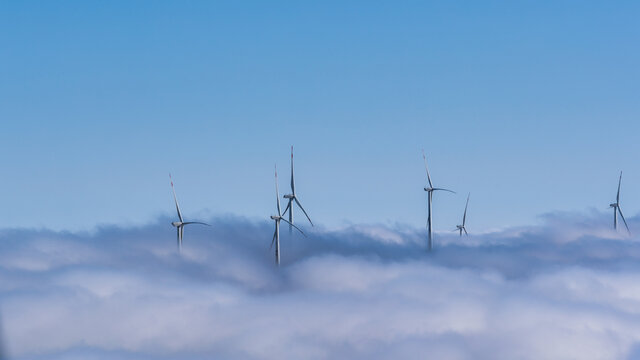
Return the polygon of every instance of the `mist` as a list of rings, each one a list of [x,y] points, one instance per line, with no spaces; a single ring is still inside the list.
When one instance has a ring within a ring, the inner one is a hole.
[[[450,231],[435,232],[435,251],[426,253],[425,230],[399,225],[356,225],[335,229],[305,227],[308,237],[288,233],[286,223],[281,230],[282,265],[278,268],[270,248],[272,223],[230,216],[208,219],[213,227],[186,227],[182,254],[178,254],[174,230],[166,217],[142,227],[105,226],[90,232],[59,232],[42,229],[6,229],[0,231],[0,300],[2,345],[7,359],[333,359],[337,358],[364,359],[417,358],[450,359],[627,359],[640,358],[640,240],[621,230],[614,232],[605,213],[551,213],[540,217],[538,225],[506,228],[478,234],[462,237]],[[640,229],[638,217],[629,219],[630,230]]]

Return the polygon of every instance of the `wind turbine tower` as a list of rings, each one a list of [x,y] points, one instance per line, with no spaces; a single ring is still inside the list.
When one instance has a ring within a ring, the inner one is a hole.
[[[616,198],[616,202],[610,204],[610,207],[613,208],[614,218],[614,229],[617,229],[617,218],[618,212],[622,219],[626,228],[630,235],[630,231],[627,224],[620,207],[620,190],[621,184],[622,170],[620,173],[618,186]]]
[[[305,236],[304,232],[287,220],[283,218],[281,210],[279,194],[278,186],[277,171],[277,167],[275,170],[276,196],[277,202],[277,215],[271,215],[270,217],[275,223],[275,229],[270,249],[271,249],[275,243],[275,255],[276,263],[279,267],[280,263],[280,239],[279,235],[280,225],[280,220],[284,221],[288,223],[299,231]]]
[[[428,182],[428,186],[423,189],[428,193],[428,217],[427,221],[428,239],[428,251],[431,251],[433,246],[432,227],[433,220],[432,215],[432,203],[433,193],[436,191],[445,191],[455,193],[454,191],[442,188],[436,188],[433,186],[428,168],[425,154],[423,149],[423,156],[427,177]]]
[[[465,235],[468,235],[465,225],[466,221],[466,217],[468,205],[469,201],[470,193],[469,193],[467,198],[464,212],[462,225],[457,225],[456,227],[457,229],[453,231],[459,231],[461,237],[464,230]]]

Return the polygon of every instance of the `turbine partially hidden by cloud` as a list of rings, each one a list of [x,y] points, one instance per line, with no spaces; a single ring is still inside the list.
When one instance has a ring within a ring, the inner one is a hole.
[[[433,228],[433,218],[432,205],[433,193],[436,191],[444,191],[448,192],[455,193],[454,191],[448,189],[442,188],[437,188],[433,186],[427,164],[426,156],[423,148],[422,154],[425,167],[428,184],[424,189],[428,194],[427,199],[427,247],[428,251],[432,251],[433,245],[433,234],[432,236]]]
[[[89,234],[16,229],[0,231],[0,304],[3,340],[9,359],[301,359],[378,359],[401,358],[464,359],[634,359],[640,357],[640,241],[614,232],[603,213],[583,214],[560,213],[543,216],[541,225],[515,228],[461,238],[451,232],[439,234],[439,247],[429,254],[424,253],[423,230],[364,225],[337,230],[319,230],[308,238],[297,238],[278,269],[268,248],[272,225],[231,217],[211,218],[214,231],[194,227],[181,256],[175,250],[173,234],[166,226],[167,219],[139,228],[106,227]]]
[[[620,191],[622,175],[622,172],[620,172],[619,180],[616,198],[616,202],[610,204],[610,207],[613,208],[614,220],[614,229],[617,229],[617,218],[618,214],[619,214],[624,223],[625,227],[630,234],[630,231],[626,221],[621,210],[620,205]]]
[[[201,222],[195,222],[193,221],[189,222],[185,222],[181,213],[174,187],[173,181],[170,174],[169,176],[175,204],[179,221],[170,222],[172,226],[176,227],[177,231],[177,242],[179,251],[182,251],[182,244],[183,240],[184,228],[186,225],[197,224],[209,226],[211,225]]]

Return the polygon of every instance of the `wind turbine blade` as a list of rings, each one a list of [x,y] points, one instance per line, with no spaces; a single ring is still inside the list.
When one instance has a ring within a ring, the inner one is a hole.
[[[288,212],[286,211],[290,210],[292,200],[291,202],[291,199],[289,199],[287,206],[283,212],[282,215],[283,216]]]
[[[296,203],[300,208],[303,212],[311,224],[313,226],[314,226],[310,218],[304,209],[301,204],[298,200],[297,197],[292,198],[294,199]]]
[[[464,228],[466,221],[466,217],[468,205],[470,194],[469,192],[466,202],[465,209],[463,217],[463,221],[462,225]]]
[[[465,223],[466,225],[467,217],[467,209],[469,206],[469,196],[471,196],[471,194],[470,192],[467,196],[467,203],[464,207],[464,215],[462,215],[462,226],[463,228]]]
[[[276,192],[277,204],[278,216],[281,216],[281,210],[279,194],[278,185],[277,172],[277,168],[274,164],[275,174]]]
[[[620,215],[623,221],[628,232],[630,233],[630,231],[626,221],[619,206],[617,208]]]
[[[463,228],[465,235],[469,236],[468,235],[466,228],[463,227]]]
[[[184,222],[183,225],[194,224],[199,224],[208,226],[212,226],[211,225],[206,223],[200,222]]]
[[[423,157],[424,162],[429,186],[431,188],[433,187],[432,183],[428,169],[427,162],[425,154],[424,149],[422,149]]]
[[[448,189],[440,188],[433,188],[434,191],[437,190],[450,192],[455,194],[457,192]]]
[[[284,221],[295,228],[296,229],[306,237],[306,234],[299,228],[298,227],[287,220],[283,218],[280,220]]]
[[[295,190],[294,173],[294,167],[293,150],[293,146],[291,146],[291,187],[292,195],[295,195]]]
[[[621,183],[622,171],[620,173],[618,188],[617,192],[616,203],[619,204],[620,192]]]
[[[177,197],[175,192],[174,185],[172,179],[171,174],[169,174],[171,186],[173,194],[176,207],[178,215],[180,222],[183,222],[183,218],[178,204]]]

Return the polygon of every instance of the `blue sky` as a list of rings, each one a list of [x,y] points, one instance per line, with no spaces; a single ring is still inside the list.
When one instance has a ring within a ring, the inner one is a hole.
[[[424,226],[426,213],[421,148],[426,150],[435,184],[457,190],[459,195],[438,194],[435,199],[435,228],[451,231],[460,220],[467,191],[471,192],[468,229],[474,231],[535,222],[538,215],[552,211],[605,210],[614,199],[618,170],[624,170],[622,208],[628,218],[640,211],[640,171],[637,163],[640,104],[639,3],[628,1],[609,3],[592,1],[504,2],[252,2],[40,2],[0,2],[0,161],[3,165],[1,227],[45,227],[55,229],[90,229],[99,224],[141,224],[174,212],[167,173],[172,172],[185,217],[192,219],[230,213],[267,221],[274,210],[273,163],[279,164],[282,193],[286,188],[289,145],[296,146],[297,185],[300,198],[316,224],[332,227],[352,223],[379,223]]]

